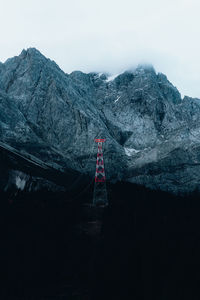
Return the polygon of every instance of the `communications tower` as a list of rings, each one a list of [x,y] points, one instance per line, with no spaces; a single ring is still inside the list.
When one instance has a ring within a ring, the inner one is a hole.
[[[93,201],[93,205],[98,206],[104,206],[108,204],[107,196],[106,181],[104,164],[103,155],[103,148],[102,150],[103,142],[107,141],[104,139],[95,139],[95,142],[98,143],[97,159],[96,164],[95,180],[94,185]]]

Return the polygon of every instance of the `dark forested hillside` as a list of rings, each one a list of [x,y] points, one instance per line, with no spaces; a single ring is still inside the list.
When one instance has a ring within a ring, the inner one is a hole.
[[[24,299],[57,299],[62,295],[68,299],[175,299],[198,299],[199,293],[200,260],[199,256],[200,244],[199,197],[197,193],[184,198],[157,191],[151,191],[143,187],[121,182],[116,185],[108,184],[109,198],[109,206],[103,209],[91,207],[85,203],[91,203],[92,195],[92,187],[78,198],[73,199],[63,192],[52,193],[44,191],[30,193],[20,192],[13,203],[9,203],[7,195],[1,195],[1,227],[2,231],[1,240],[1,279],[2,285],[1,294],[5,299],[19,296]]]

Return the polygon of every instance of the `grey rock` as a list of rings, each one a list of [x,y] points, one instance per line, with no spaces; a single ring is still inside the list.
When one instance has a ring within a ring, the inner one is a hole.
[[[127,71],[112,79],[108,74],[91,73],[87,74],[77,71],[66,74],[52,61],[43,56],[39,51],[32,47],[15,57],[7,60],[4,64],[0,64],[0,140],[15,148],[25,155],[30,155],[64,172],[65,168],[70,168],[92,177],[95,171],[96,149],[94,138],[99,137],[106,138],[104,153],[107,178],[113,180],[125,180],[176,193],[190,192],[198,188],[200,181],[199,169],[200,157],[199,153],[200,129],[200,100],[188,97],[182,99],[177,89],[170,83],[165,75],[160,73],[157,74],[153,67],[148,65],[139,65],[136,69]]]

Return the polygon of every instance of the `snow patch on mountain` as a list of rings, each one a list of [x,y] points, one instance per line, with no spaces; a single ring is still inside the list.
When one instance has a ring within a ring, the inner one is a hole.
[[[107,77],[106,82],[108,82],[112,81],[122,73],[118,73],[118,74],[111,75]]]
[[[21,190],[24,190],[26,184],[26,180],[25,179],[20,177],[21,176],[17,176],[16,179],[16,187]]]
[[[136,150],[138,149],[124,147],[125,152],[127,156],[131,156],[135,154],[136,154],[142,150]]]
[[[115,103],[119,101],[117,100],[119,100],[121,96],[120,96],[114,101]]]

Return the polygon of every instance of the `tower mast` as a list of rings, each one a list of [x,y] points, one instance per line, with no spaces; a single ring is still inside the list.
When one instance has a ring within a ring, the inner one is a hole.
[[[95,180],[94,186],[93,201],[93,205],[97,205],[104,206],[108,204],[107,196],[106,181],[104,164],[103,153],[103,148],[102,150],[103,142],[107,141],[105,140],[107,139],[95,139],[95,142],[98,143],[97,159],[96,163]]]

